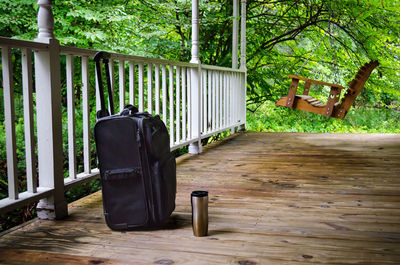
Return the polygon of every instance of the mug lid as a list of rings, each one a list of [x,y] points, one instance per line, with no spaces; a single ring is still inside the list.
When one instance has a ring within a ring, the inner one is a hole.
[[[192,197],[204,197],[208,196],[208,191],[204,191],[198,190],[197,191],[193,191],[191,194]]]

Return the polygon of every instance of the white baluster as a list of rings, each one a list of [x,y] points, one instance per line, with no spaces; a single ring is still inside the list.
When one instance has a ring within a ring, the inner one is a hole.
[[[2,46],[2,63],[4,98],[4,114],[5,122],[6,144],[7,167],[8,185],[8,195],[9,199],[18,199],[18,183],[17,166],[16,145],[15,122],[14,92],[14,84],[12,66],[12,61],[11,48],[7,46]]]
[[[101,108],[101,103],[100,98],[99,87],[97,71],[95,69],[94,73],[95,71],[95,89],[96,105],[96,114]],[[82,61],[83,59],[85,57],[82,57]]]
[[[224,127],[227,127],[228,125],[228,108],[229,104],[228,99],[228,76],[226,72],[224,74]]]
[[[24,116],[25,143],[26,168],[27,182],[27,188],[28,192],[36,193],[37,189],[37,177],[35,153],[35,142],[34,129],[33,100],[32,93],[33,95],[32,66],[32,51],[29,49],[22,49],[22,72],[23,94]]]
[[[68,129],[68,150],[69,172],[69,178],[76,179],[77,170],[76,165],[76,139],[75,130],[76,126],[75,111],[75,99],[74,78],[73,80],[74,72],[74,57],[71,55],[66,55],[66,72],[67,94],[67,107]]]
[[[238,121],[238,114],[237,116],[238,110],[238,102],[239,94],[238,85],[237,73],[234,73],[234,107],[235,105],[234,112],[234,123],[237,123]]]
[[[208,93],[208,119],[207,130],[209,133],[212,129],[212,71],[210,70],[208,70],[208,89],[207,87]]]
[[[162,65],[161,64],[162,78],[162,118],[165,124],[166,126],[167,124],[167,81],[166,70],[166,66]]]
[[[111,85],[111,100],[115,103],[114,91],[115,79],[114,62],[114,60],[110,59],[109,62],[110,81]],[[111,106],[110,97],[108,97],[108,108],[111,114]],[[113,104],[114,106],[115,109],[115,104]],[[115,110],[116,109],[112,110],[115,111]]]
[[[89,90],[90,92],[89,83],[89,60],[87,56],[83,56],[81,59],[82,84],[82,105],[83,127],[83,153],[84,171],[87,175],[91,173],[91,167],[90,163],[91,159],[90,144],[90,98]],[[96,95],[98,94],[98,90],[96,87]],[[98,98],[96,96],[96,101]],[[100,105],[99,108],[100,110]]]
[[[143,63],[140,62],[138,65],[139,67],[138,79],[139,93],[138,97],[139,105],[139,111],[142,112],[144,111],[144,67]]]
[[[160,77],[160,71],[159,66],[157,63],[155,66],[155,114],[158,115],[160,114]]]
[[[215,110],[216,122],[215,129],[219,129],[219,125],[220,119],[219,121],[220,116],[219,114],[220,96],[219,92],[220,88],[220,75],[219,71],[216,71],[216,81],[215,88],[216,100],[215,104],[216,104]]]
[[[246,110],[247,112],[246,103],[246,99],[247,89],[246,85],[247,73],[243,73],[245,74],[241,74],[241,82],[242,100],[241,98],[242,106],[242,114],[241,118],[243,123],[244,121],[244,126],[241,127],[241,130],[245,130],[246,128]]]
[[[185,140],[187,139],[186,130],[187,126],[186,128],[186,68],[184,67],[182,67],[182,139]]]
[[[231,87],[230,76],[230,72],[228,72],[226,73],[227,79],[227,125],[228,127],[231,123]]]
[[[216,105],[217,97],[216,93],[217,79],[216,75],[217,75],[216,71],[212,71],[212,79],[213,77],[212,84],[212,131],[215,131],[216,127]]]
[[[191,68],[187,68],[187,105],[188,113],[187,111],[188,116],[188,120],[187,124],[188,128],[188,138],[191,139],[192,139],[191,121],[192,121],[192,113],[191,94]]]
[[[147,67],[147,98],[148,112],[151,114],[153,114],[153,102],[152,85],[152,65],[150,62]]]
[[[208,116],[207,107],[207,73],[205,69],[203,72],[202,70],[202,76],[203,102],[203,131],[206,132],[207,132],[208,128],[207,127],[207,120]]]
[[[230,124],[233,125],[234,123],[234,114],[233,116],[234,110],[234,82],[233,73],[231,73],[229,74],[230,82]],[[231,131],[232,135],[233,134],[236,132],[235,128],[232,128]]]
[[[219,127],[221,128],[223,124],[223,92],[222,94],[223,88],[223,73],[221,72],[219,72],[219,83],[220,81],[219,88]]]
[[[170,142],[170,146],[173,146],[174,142],[174,110],[173,93],[174,89],[173,88],[174,81],[173,80],[173,66],[171,65],[169,65],[169,126]]]
[[[180,105],[180,69],[182,69],[178,66],[176,66],[176,106],[176,114],[175,118],[176,132],[176,143],[179,143],[180,139],[180,126],[181,122],[180,111],[181,106]]]
[[[129,103],[134,106],[135,106],[135,65],[133,61],[130,61],[129,64]]]
[[[121,113],[125,106],[125,63],[123,59],[119,60],[119,109]]]

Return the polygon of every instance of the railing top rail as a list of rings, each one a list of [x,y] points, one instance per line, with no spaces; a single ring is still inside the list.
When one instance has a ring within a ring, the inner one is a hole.
[[[191,67],[193,68],[199,66],[196,64],[169,60],[145,57],[130,55],[115,53],[110,52],[111,56],[111,59],[133,61],[141,63],[149,63],[165,65],[171,65],[185,67]],[[0,36],[0,46],[10,46],[13,48],[27,48],[35,50],[44,50],[48,49],[49,45],[45,43],[30,41],[14,39],[3,37]],[[60,46],[60,54],[68,54],[78,56],[85,56],[92,57],[96,54],[97,50],[86,49],[82,48],[64,46]],[[226,71],[233,72],[244,73],[247,71],[240,69],[231,69],[233,68],[215,66],[202,64],[200,68],[208,70]]]
[[[210,70],[225,71],[241,73],[246,73],[246,70],[240,69],[236,69],[225,67],[215,66],[202,64],[201,67],[203,69]]]
[[[116,53],[110,52],[111,56],[111,59],[122,60],[132,61],[137,62],[149,63],[165,65],[170,65],[188,67],[197,67],[197,64],[183,62],[161,59],[145,57],[130,55]],[[86,49],[73,47],[63,46],[60,47],[60,52],[63,54],[68,54],[78,56],[87,56],[92,57],[96,54],[97,50]]]
[[[94,57],[95,55],[98,51],[96,50],[87,49],[83,48],[72,47],[66,46],[60,46],[60,53],[66,55],[83,56]]]
[[[30,41],[14,39],[9,38],[0,36],[0,46],[9,46],[13,48],[26,48],[36,50],[44,50],[48,49],[49,45],[45,43]]]

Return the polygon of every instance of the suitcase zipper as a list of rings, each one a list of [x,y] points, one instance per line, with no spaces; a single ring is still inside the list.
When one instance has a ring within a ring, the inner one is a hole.
[[[142,169],[143,174],[145,171],[143,168],[143,165],[147,167],[148,176],[147,181],[150,182],[148,186],[150,195],[149,198],[150,198],[148,206],[149,211],[152,217],[152,222],[155,222],[156,218],[155,219],[154,201],[154,197],[152,187],[153,183],[152,182],[152,178],[150,168],[148,161],[148,155],[146,146],[144,143],[143,149],[144,159],[143,158]],[[143,118],[137,118],[138,124],[137,136],[139,149],[141,149],[142,147],[142,139],[144,139],[144,137],[142,134],[144,130],[143,125]],[[144,174],[143,175],[144,178]]]

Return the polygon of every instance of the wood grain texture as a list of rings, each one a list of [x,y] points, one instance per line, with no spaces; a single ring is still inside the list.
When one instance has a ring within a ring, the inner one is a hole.
[[[344,87],[340,85],[326,82],[317,80],[315,80],[303,77],[294,75],[288,75],[289,78],[296,79],[304,81],[308,83],[321,85],[326,86],[335,87],[339,88],[344,89]]]
[[[379,65],[378,61],[372,61],[367,63],[360,68],[355,77],[350,83],[348,88],[341,102],[339,102],[341,91],[345,87],[338,85],[310,79],[294,75],[288,75],[292,80],[287,96],[281,98],[276,102],[276,106],[281,106],[314,113],[326,116],[340,119],[344,119],[348,111],[354,103],[356,98],[361,91],[365,83],[368,79],[372,71]],[[330,86],[331,90],[326,104],[321,103],[320,101],[309,96],[310,84],[316,84],[326,86]],[[299,83],[299,79],[305,82],[304,86],[303,95],[296,95],[297,88]]]
[[[149,263],[136,263],[138,262],[131,263],[126,261],[122,262],[117,260],[108,259],[73,255],[69,255],[57,253],[52,253],[40,251],[25,250],[5,249],[0,249],[0,264],[8,264],[12,265],[23,264],[37,265],[46,264],[54,264],[77,265],[93,265],[97,264],[108,265],[116,265],[131,264],[140,265],[151,264]]]
[[[291,101],[293,105],[292,104],[292,108],[303,111],[310,112],[326,116],[326,104],[320,103],[322,102],[317,102],[317,104],[312,103],[307,100],[303,99],[302,95],[297,95],[294,97],[294,101]],[[286,107],[286,103],[288,100],[288,96],[287,96],[280,98],[280,100],[274,105],[279,106]]]
[[[372,72],[379,64],[379,62],[375,60],[365,64],[366,65],[362,66],[355,76],[355,78],[349,83],[349,88],[346,92],[344,97],[341,102],[340,106],[338,106],[335,110],[334,116],[337,118],[345,117],[346,114],[353,104],[354,104],[355,100],[363,88],[364,84],[368,79]]]
[[[310,262],[324,264],[400,264],[400,135],[382,134],[324,134],[262,133],[246,132],[207,146],[201,155],[185,155],[177,159],[178,188],[176,209],[168,223],[161,230],[118,232],[109,230],[104,221],[100,191],[69,205],[70,217],[61,221],[35,220],[0,237],[0,264],[23,264],[26,258],[32,256],[32,264],[52,263],[89,264],[93,260],[109,264],[141,263],[148,264],[300,264]],[[209,236],[201,238],[193,237],[191,223],[190,192],[199,189],[209,190]]]

